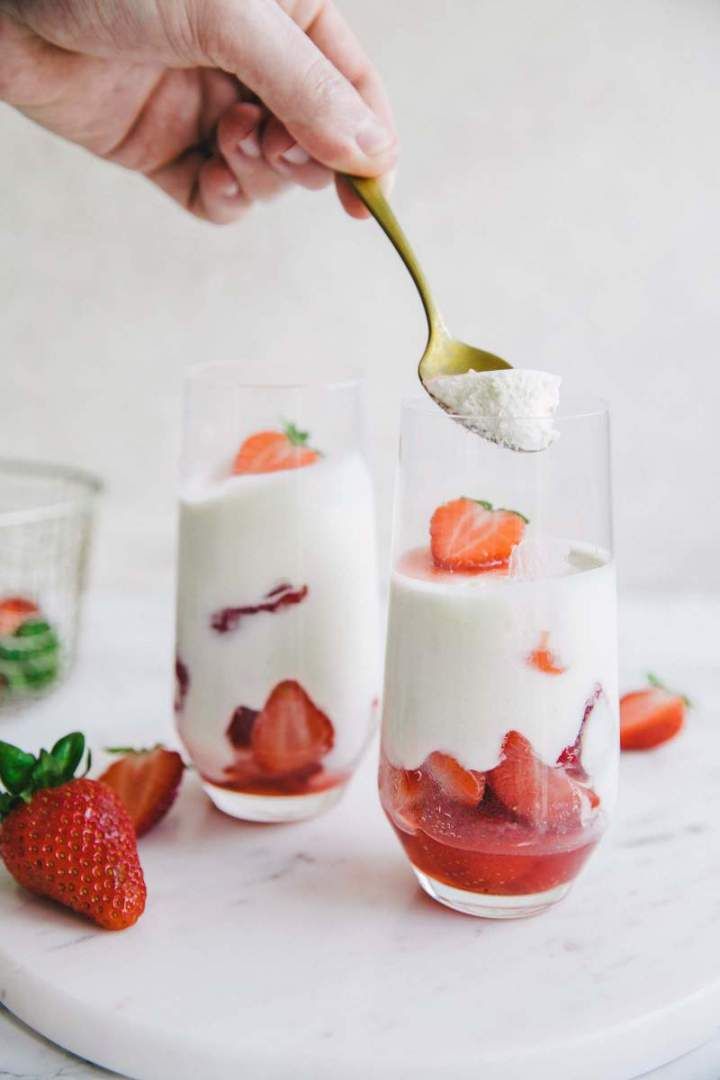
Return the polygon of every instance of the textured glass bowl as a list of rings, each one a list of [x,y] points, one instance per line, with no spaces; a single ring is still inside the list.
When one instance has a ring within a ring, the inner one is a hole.
[[[75,653],[81,601],[90,545],[95,504],[102,485],[96,477],[79,470],[46,464],[0,459],[0,713],[14,712],[55,688],[71,668]]]

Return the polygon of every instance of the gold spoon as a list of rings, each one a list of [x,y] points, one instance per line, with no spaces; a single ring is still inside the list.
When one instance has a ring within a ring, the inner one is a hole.
[[[439,375],[457,375],[472,370],[482,372],[511,368],[510,364],[495,354],[472,346],[451,337],[433,298],[428,284],[412,249],[390,206],[384,196],[376,179],[346,176],[348,182],[386,234],[410,273],[424,308],[428,324],[428,340],[418,368],[419,379],[434,401],[438,401],[427,387],[427,381]]]

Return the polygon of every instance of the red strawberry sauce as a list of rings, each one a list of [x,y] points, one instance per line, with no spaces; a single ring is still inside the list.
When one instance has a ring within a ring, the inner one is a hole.
[[[431,753],[419,769],[409,770],[396,767],[382,754],[380,766],[380,794],[383,808],[412,865],[434,879],[459,889],[486,895],[525,895],[545,892],[574,879],[600,838],[599,798],[579,777],[578,761],[552,768],[538,762],[538,772],[527,768],[532,749],[528,746],[523,759],[509,755],[493,770],[483,773],[465,769],[446,754]],[[470,790],[477,790],[480,796],[475,805],[470,805]],[[536,804],[544,807],[542,820],[532,811]],[[477,789],[471,787],[468,777],[477,778]],[[517,766],[518,771],[516,787],[511,771]],[[442,773],[437,767],[438,756],[443,759]],[[535,793],[532,783],[542,785]]]
[[[262,613],[273,613],[285,607],[299,604],[307,597],[309,590],[307,584],[295,589],[288,583],[282,583],[267,593],[263,599],[257,604],[223,608],[213,613],[210,620],[212,629],[222,634],[235,630],[244,617]]]
[[[455,581],[482,576],[508,576],[509,568],[508,564],[491,566],[487,568],[458,573],[435,566],[429,546],[409,550],[399,558],[396,568],[399,572],[409,577],[437,582],[448,581]]]

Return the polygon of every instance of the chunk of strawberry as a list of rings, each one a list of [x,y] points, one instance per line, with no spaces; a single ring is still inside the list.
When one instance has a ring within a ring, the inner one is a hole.
[[[503,509],[493,509],[490,503],[462,497],[440,506],[433,514],[430,526],[431,550],[435,566],[450,571],[475,572],[508,565],[513,548],[521,541],[527,520],[517,512]]]
[[[556,675],[561,675],[567,670],[559,661],[557,657],[549,647],[549,632],[545,631],[541,635],[538,646],[529,655],[527,659],[528,663],[539,671],[545,674]]]
[[[128,811],[138,837],[144,835],[162,819],[175,801],[184,771],[184,764],[179,753],[160,747],[149,750],[130,751],[108,768],[99,779],[117,794]]]
[[[234,459],[232,469],[233,474],[256,474],[295,469],[309,465],[317,461],[319,456],[318,452],[307,445],[308,433],[301,431],[293,424],[286,424],[282,431],[264,431],[253,434],[243,442]]]
[[[252,726],[251,745],[255,760],[268,775],[281,775],[295,772],[317,762],[332,749],[334,742],[334,729],[330,720],[314,703],[299,683],[294,680],[285,680],[275,687]]]
[[[408,770],[391,765],[383,756],[380,763],[379,783],[381,802],[388,815],[397,828],[413,834],[418,828],[418,817],[422,801],[424,776],[420,769]]]
[[[484,774],[468,770],[461,766],[455,758],[448,754],[436,750],[428,756],[424,763],[423,770],[426,774],[449,798],[468,806],[477,806],[483,796],[485,788],[485,779]]]
[[[643,750],[656,747],[676,736],[684,724],[688,702],[685,697],[671,692],[654,678],[650,676],[651,686],[646,689],[625,694],[620,701],[620,741],[622,750]]]
[[[252,729],[259,713],[258,711],[247,706],[238,706],[233,712],[230,723],[226,731],[226,735],[233,748],[242,749],[248,748],[251,744]]]
[[[504,738],[502,759],[495,768],[487,773],[487,781],[495,795],[506,808],[535,828],[570,829],[580,826],[584,815],[591,811],[590,799],[584,789],[569,777],[563,768],[548,766],[535,755],[529,741],[517,731],[510,731]]]
[[[242,791],[261,779],[263,773],[250,750],[243,750],[235,749],[233,761],[223,769],[223,784],[233,789]]]

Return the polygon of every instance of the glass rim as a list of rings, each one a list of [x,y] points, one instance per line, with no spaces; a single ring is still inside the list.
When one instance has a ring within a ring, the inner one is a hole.
[[[539,416],[505,412],[493,413],[470,411],[459,413],[444,409],[427,391],[423,394],[408,395],[402,399],[401,406],[403,413],[419,412],[423,411],[434,412],[433,405],[446,416],[461,423],[474,420],[492,422],[500,420],[510,420],[522,422],[549,422],[578,420],[586,418],[608,416],[610,412],[610,405],[608,400],[598,395],[568,395],[553,414]]]
[[[59,516],[71,510],[90,505],[103,490],[105,485],[100,477],[82,468],[28,459],[0,458],[0,481],[5,477],[30,480],[63,481],[75,484],[75,491],[64,494],[33,506],[7,510],[0,509],[0,527],[27,523]]]
[[[271,382],[267,381],[237,380],[234,385],[239,389],[264,391],[275,390],[281,391],[304,390],[340,390],[358,387],[366,383],[366,376],[361,372],[356,371],[342,378],[327,380],[285,381]],[[197,379],[213,373],[230,375],[243,372],[242,364],[231,361],[207,361],[190,365],[185,372],[185,382],[187,386]]]

